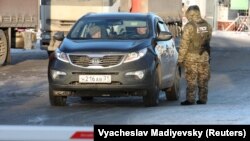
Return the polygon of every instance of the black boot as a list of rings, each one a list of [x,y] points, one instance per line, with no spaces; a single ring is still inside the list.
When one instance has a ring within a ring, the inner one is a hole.
[[[197,100],[196,103],[199,104],[206,104],[206,102],[205,101]]]
[[[181,105],[193,105],[194,103],[195,102],[190,102],[187,100],[186,100],[182,102],[181,101]]]

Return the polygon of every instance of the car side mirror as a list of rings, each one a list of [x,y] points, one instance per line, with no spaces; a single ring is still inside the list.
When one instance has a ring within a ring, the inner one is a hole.
[[[164,41],[172,39],[172,37],[173,37],[171,33],[166,31],[161,31],[158,35],[156,39],[158,41]]]
[[[64,36],[64,32],[58,31],[60,32],[56,32],[54,35],[54,38],[59,41],[62,41],[65,37]]]

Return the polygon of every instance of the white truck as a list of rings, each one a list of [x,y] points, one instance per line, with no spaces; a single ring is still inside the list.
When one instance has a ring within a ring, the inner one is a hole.
[[[76,21],[78,19],[82,16],[90,12],[100,13],[101,12],[118,12],[118,11],[120,4],[120,0],[42,0],[41,3],[41,36],[40,47],[42,50],[46,50],[49,54],[55,50],[58,46],[57,42],[53,39],[53,35],[57,32],[62,30],[66,35],[72,26]]]
[[[121,3],[120,11],[123,12],[130,12],[134,13],[138,12],[142,13],[146,13],[150,12],[155,13],[161,17],[169,27],[169,28],[175,38],[181,34],[182,18],[183,15],[182,10],[182,0],[122,0]]]
[[[34,47],[34,44],[36,40],[36,33],[39,28],[39,0],[21,0],[23,1],[17,0],[0,0],[0,66],[10,63],[11,63],[11,58],[10,51],[11,53],[11,48],[16,49],[30,49]]]

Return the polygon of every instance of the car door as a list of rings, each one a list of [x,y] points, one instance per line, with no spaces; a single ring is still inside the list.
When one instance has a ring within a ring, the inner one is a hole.
[[[175,69],[177,58],[176,59],[175,45],[173,39],[169,39],[171,40],[163,41],[157,41],[155,49],[156,53],[157,53],[160,64],[160,76],[161,86],[159,86],[163,89],[164,88],[170,87]],[[158,32],[157,35],[162,31],[169,31],[165,23],[162,21],[158,19],[157,21],[156,19],[156,26],[157,31],[155,32]]]
[[[176,65],[177,67],[178,56],[178,52],[176,47],[174,38],[171,38],[173,39],[166,41],[168,42],[167,45],[168,45],[167,50],[169,51],[167,51],[170,56],[170,57],[169,60],[170,58],[169,64],[170,62],[169,66],[170,65],[169,69],[169,73],[173,74],[172,75],[173,78],[175,74]],[[170,32],[166,24],[164,22],[163,24],[165,27],[166,31]]]

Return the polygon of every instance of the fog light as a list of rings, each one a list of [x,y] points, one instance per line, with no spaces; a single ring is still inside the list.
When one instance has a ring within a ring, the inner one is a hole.
[[[139,79],[142,79],[144,76],[144,72],[142,71],[138,71],[134,73],[136,74],[134,75],[137,75]]]
[[[129,76],[137,76],[137,78],[142,79],[144,76],[144,71],[136,71],[134,72],[129,72],[124,75]]]
[[[53,70],[51,70],[51,75],[53,79],[57,79],[61,76],[66,76],[66,73],[64,72]]]

